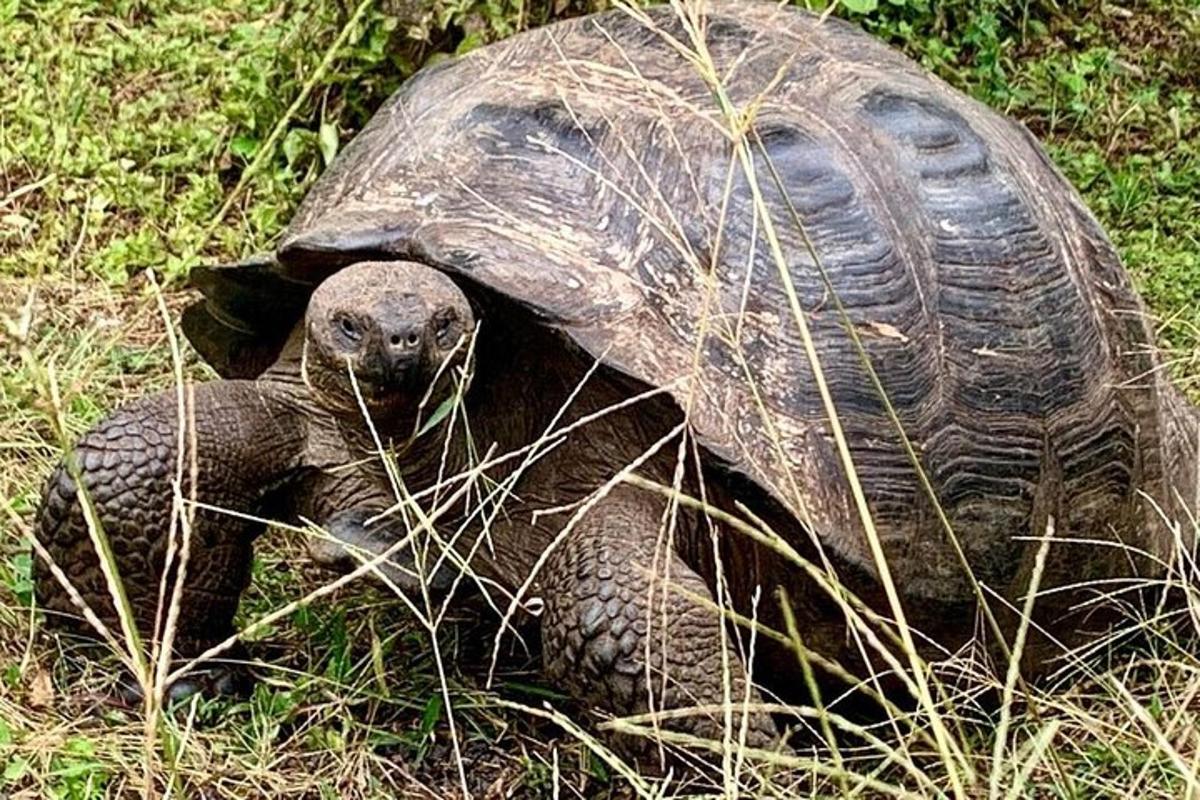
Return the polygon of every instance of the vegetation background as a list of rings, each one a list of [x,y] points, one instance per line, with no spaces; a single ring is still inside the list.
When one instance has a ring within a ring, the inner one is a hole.
[[[419,66],[558,18],[604,7],[604,0],[41,0],[0,0],[0,566],[0,797],[85,798],[143,793],[144,744],[136,713],[105,701],[113,670],[65,674],[55,644],[34,636],[27,534],[42,480],[61,453],[55,407],[67,437],[77,436],[117,402],[172,382],[170,352],[153,285],[162,284],[171,310],[187,300],[183,279],[194,263],[231,261],[270,247],[308,186],[393,89]],[[1036,133],[1103,222],[1150,305],[1177,379],[1196,390],[1200,380],[1200,4],[1195,0],[844,0],[836,11],[904,50],[955,86],[1023,121]],[[394,601],[360,588],[258,633],[250,651],[270,662],[251,698],[194,703],[166,717],[158,744],[163,777],[150,788],[184,797],[447,797],[459,786],[429,646]],[[1013,726],[1055,731],[1029,773],[1012,791],[1027,796],[1181,796],[1200,755],[1200,660],[1165,632],[1145,651],[1108,653],[1106,667],[1120,677],[1123,694],[1081,677],[1033,720],[1018,716]],[[442,630],[458,671],[449,675],[473,794],[481,796],[625,796],[630,790],[558,726],[499,705],[498,697],[538,707],[553,694],[536,683],[536,658],[516,652],[505,659],[499,686],[484,693],[480,676],[491,631],[467,619]],[[279,606],[313,583],[298,538],[280,534],[260,548],[245,616]],[[989,726],[963,730],[964,748],[990,755]],[[211,374],[190,355],[187,374],[201,380]]]

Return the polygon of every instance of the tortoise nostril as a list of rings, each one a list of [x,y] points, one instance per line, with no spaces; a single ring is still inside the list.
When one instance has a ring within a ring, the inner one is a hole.
[[[388,341],[391,347],[396,348],[400,348],[402,344],[407,348],[411,348],[418,345],[421,338],[419,333],[415,332],[393,332],[388,337]]]

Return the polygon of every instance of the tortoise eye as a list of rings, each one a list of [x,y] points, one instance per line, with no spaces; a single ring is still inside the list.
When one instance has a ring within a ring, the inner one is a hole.
[[[445,344],[457,318],[456,314],[452,310],[448,310],[439,315],[435,322],[435,334],[440,344]]]
[[[343,315],[338,317],[335,323],[338,329],[343,336],[353,342],[359,342],[362,338],[362,332],[356,323],[348,316]]]

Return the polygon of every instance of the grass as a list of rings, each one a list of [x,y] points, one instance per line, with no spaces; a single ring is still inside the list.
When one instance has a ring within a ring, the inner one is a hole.
[[[83,798],[140,793],[145,749],[140,715],[102,702],[112,669],[67,674],[54,644],[34,637],[26,530],[43,480],[59,455],[47,379],[57,382],[67,436],[76,437],[118,402],[173,383],[171,353],[146,268],[167,282],[166,304],[176,312],[188,299],[180,280],[195,263],[229,261],[269,248],[312,180],[403,78],[425,62],[598,3],[423,0],[353,4],[321,0],[0,1],[0,241],[0,314],[6,319],[0,361],[0,723],[0,795]],[[471,763],[467,782],[474,796],[627,796],[627,782],[579,743],[561,719],[511,708],[540,705],[554,693],[537,681],[537,658],[518,650],[501,656],[497,688],[484,692],[492,631],[467,617],[438,627],[437,640],[451,672],[442,676],[424,632],[392,597],[355,584],[254,634],[250,653],[272,664],[248,700],[199,702],[164,716],[155,744],[164,780],[154,788],[182,796],[305,797],[447,796],[461,784],[457,763]],[[911,54],[946,80],[1029,124],[1105,225],[1158,321],[1178,381],[1200,391],[1200,10],[1187,0],[1130,3],[856,0],[838,10]],[[1019,698],[1011,708],[1004,788],[1022,796],[1179,796],[1197,767],[1200,682],[1195,651],[1163,626],[1135,651],[1116,650],[1094,669]],[[279,533],[259,552],[242,617],[251,621],[321,585],[296,534]],[[954,748],[974,754],[986,770],[995,743],[987,728],[950,719]],[[908,786],[924,797],[951,790],[945,773]],[[843,745],[835,754],[869,772],[861,751]],[[212,374],[185,352],[184,372],[197,380]],[[463,752],[456,758],[448,734],[449,699]],[[930,761],[892,745],[923,768]],[[836,795],[838,782],[814,784]],[[879,779],[901,785],[893,769]]]

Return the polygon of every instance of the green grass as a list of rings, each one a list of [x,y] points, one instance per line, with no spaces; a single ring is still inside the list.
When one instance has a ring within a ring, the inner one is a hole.
[[[603,2],[520,2],[499,0],[382,0],[366,7],[330,0],[0,0],[0,317],[0,504],[0,757],[0,796],[75,798],[118,796],[138,786],[142,732],[136,714],[98,702],[113,676],[101,665],[82,676],[62,670],[53,644],[31,636],[28,545],[23,541],[43,479],[58,457],[43,366],[53,365],[69,435],[77,436],[120,401],[171,384],[170,352],[146,270],[155,270],[175,311],[189,298],[179,287],[188,267],[231,260],[269,248],[314,178],[390,92],[422,63]],[[1150,0],[1138,3],[856,0],[841,10],[954,84],[1030,125],[1103,222],[1157,320],[1181,382],[1200,377],[1200,7],[1190,0]],[[363,588],[301,612],[256,636],[250,652],[272,664],[249,700],[209,702],[169,715],[159,744],[189,796],[374,797],[420,791],[440,797],[457,785],[430,647],[396,602]],[[482,692],[489,633],[469,619],[444,629],[441,643],[456,667],[449,679],[477,794],[491,786],[521,796],[572,796],[555,774],[589,797],[620,796],[622,784],[556,725],[499,707],[497,696],[540,707],[536,659],[517,652],[504,660],[499,689]],[[1123,791],[1168,798],[1180,792],[1178,772],[1109,689],[1080,680],[1042,706],[1061,727],[1052,745],[1080,798]],[[1173,639],[1158,637],[1145,667],[1126,672],[1130,692],[1190,759],[1199,751],[1195,720],[1177,721],[1181,709],[1196,709],[1196,676],[1171,661]],[[260,553],[242,615],[252,619],[319,584],[296,536],[278,535]],[[208,369],[188,355],[187,374],[209,378]],[[1041,725],[1019,714],[1013,728],[1037,732]],[[1033,779],[1048,787],[1058,782],[1041,766]]]
[[[1059,3],[971,2],[905,2],[884,5],[871,27],[954,85],[1023,121],[1046,145],[1053,158],[1104,224],[1149,306],[1165,326],[1164,340],[1194,365],[1200,346],[1200,6],[1183,0],[1114,4],[1071,1]]]

